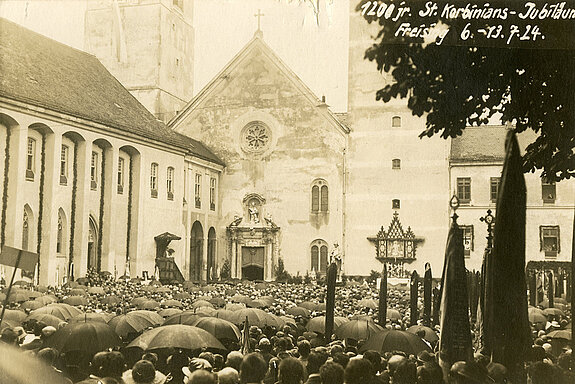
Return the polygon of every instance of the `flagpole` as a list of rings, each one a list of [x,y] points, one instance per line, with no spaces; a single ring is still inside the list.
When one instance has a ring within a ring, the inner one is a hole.
[[[0,326],[1,326],[4,316],[6,308],[8,304],[9,299],[11,291],[14,281],[16,273],[16,271],[19,265],[22,253],[22,249],[18,251],[18,256],[16,261],[11,279],[7,290],[5,299],[4,301],[2,310],[0,314]]]

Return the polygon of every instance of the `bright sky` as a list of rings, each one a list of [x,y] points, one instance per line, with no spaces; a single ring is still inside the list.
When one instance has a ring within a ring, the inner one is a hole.
[[[348,25],[349,0],[195,0],[193,23],[195,30],[194,94],[198,93],[252,37],[257,27],[257,19],[254,15],[261,9],[261,28],[266,42],[318,97],[324,96],[334,112],[345,112],[347,107]],[[87,0],[0,0],[0,15],[42,34],[79,49],[84,49],[84,14]],[[319,24],[312,4],[319,1]]]

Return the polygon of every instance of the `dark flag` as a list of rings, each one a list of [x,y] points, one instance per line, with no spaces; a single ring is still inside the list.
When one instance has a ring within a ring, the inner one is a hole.
[[[385,326],[386,322],[387,312],[387,265],[388,264],[384,263],[381,278],[379,290],[379,296],[378,317],[378,321],[380,326]]]
[[[547,275],[548,281],[548,290],[547,294],[548,298],[548,307],[553,309],[554,305],[554,283],[555,285],[553,272],[549,272]]]
[[[413,271],[411,276],[410,289],[410,325],[417,325],[417,321],[419,317],[418,310],[418,297],[419,277],[416,271]]]
[[[432,275],[430,263],[426,263],[425,266],[424,281],[423,286],[424,284],[424,290],[423,297],[424,301],[423,320],[423,325],[429,327],[431,326],[431,319],[432,297]]]
[[[536,273],[533,271],[529,271],[528,279],[529,289],[529,303],[532,307],[537,305],[536,299],[537,283]]]
[[[334,327],[335,294],[335,288],[338,268],[336,263],[334,262],[329,265],[327,272],[327,278],[326,307],[325,334],[325,342],[328,343],[331,341],[331,337],[333,333]]]
[[[476,328],[478,332],[476,342],[477,346],[477,350],[486,355],[490,355],[487,345],[485,330],[486,318],[485,320],[486,311],[485,311],[487,291],[486,290],[488,286],[486,271],[488,267],[491,256],[491,250],[486,247],[484,254],[482,265],[480,280],[480,285],[479,300],[477,312],[477,319]]]
[[[559,268],[559,270],[556,281],[555,297],[562,297],[562,296],[564,292],[564,273],[563,269]]]
[[[513,131],[509,131],[506,140],[506,153],[496,204],[497,219],[495,223],[493,245],[489,262],[486,269],[487,281],[485,304],[486,335],[489,349],[492,355],[492,361],[505,365],[509,371],[509,377],[512,382],[525,382],[524,364],[531,345],[527,306],[525,271],[525,235],[526,213],[526,191],[521,158],[516,136]]]
[[[432,316],[432,323],[434,326],[440,324],[440,317],[441,295],[441,291],[438,287],[434,287],[432,290],[432,299],[433,303]]]
[[[441,325],[439,353],[439,362],[446,378],[452,364],[458,361],[469,361],[473,360],[473,355],[468,308],[467,280],[464,257],[463,236],[462,231],[457,224],[454,216],[453,222],[448,235],[444,266],[444,275],[441,304]]]
[[[241,352],[244,356],[245,355],[251,352],[250,340],[249,333],[249,320],[247,316],[246,316],[243,330],[242,331],[242,343]]]

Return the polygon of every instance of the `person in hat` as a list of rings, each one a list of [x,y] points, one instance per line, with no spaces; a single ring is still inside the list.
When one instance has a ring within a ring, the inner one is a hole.
[[[448,384],[493,384],[494,382],[488,375],[487,369],[480,364],[473,361],[469,362],[462,361],[458,361],[451,366],[448,376]]]
[[[212,369],[212,366],[208,360],[201,358],[191,358],[188,365],[189,366],[181,368],[184,375],[184,384],[189,383],[191,379],[192,374],[196,371],[203,370],[211,373]]]

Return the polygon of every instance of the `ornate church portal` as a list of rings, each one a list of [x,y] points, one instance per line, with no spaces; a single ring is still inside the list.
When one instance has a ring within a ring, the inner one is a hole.
[[[231,256],[231,272],[232,278],[236,278],[252,280],[263,280],[270,281],[274,279],[273,272],[277,262],[279,250],[279,234],[280,228],[273,222],[270,214],[264,215],[265,199],[257,194],[249,194],[243,200],[244,213],[242,217],[236,215],[233,221],[227,228],[228,251]]]

